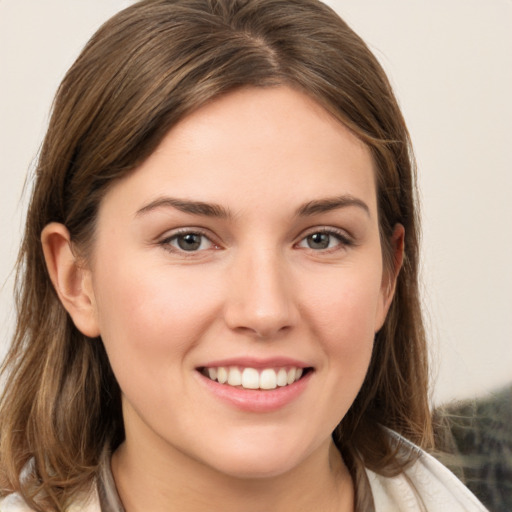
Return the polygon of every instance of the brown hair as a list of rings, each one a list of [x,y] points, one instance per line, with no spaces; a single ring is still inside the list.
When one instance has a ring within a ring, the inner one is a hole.
[[[143,0],[117,14],[95,33],[65,77],[57,93],[48,130],[41,152],[18,265],[17,286],[18,326],[2,371],[9,371],[0,406],[0,483],[3,494],[18,491],[35,510],[62,510],[79,491],[86,491],[93,481],[101,452],[107,443],[114,448],[124,439],[119,392],[101,341],[89,339],[77,330],[56,296],[46,269],[39,236],[45,225],[55,220],[66,225],[76,246],[86,251],[93,241],[97,209],[108,187],[137,167],[152,153],[167,132],[187,114],[221,95],[242,86],[269,87],[285,83],[306,93],[354,132],[371,149],[375,163],[380,227],[385,265],[392,268],[390,240],[394,225],[401,222],[406,232],[405,262],[398,278],[396,294],[383,328],[377,334],[370,368],[359,395],[333,435],[355,478],[361,478],[363,465],[382,474],[398,474],[414,457],[401,455],[383,427],[395,430],[424,448],[431,445],[431,429],[427,393],[427,355],[418,294],[418,224],[412,151],[406,126],[386,76],[367,46],[330,8],[315,0]]]

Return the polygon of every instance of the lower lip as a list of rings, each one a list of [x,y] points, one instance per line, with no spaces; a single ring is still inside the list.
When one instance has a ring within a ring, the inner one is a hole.
[[[292,384],[271,390],[250,390],[234,387],[214,381],[198,372],[201,381],[208,389],[212,393],[219,399],[242,411],[260,413],[276,411],[294,402],[305,390],[314,371],[310,371],[300,379]]]

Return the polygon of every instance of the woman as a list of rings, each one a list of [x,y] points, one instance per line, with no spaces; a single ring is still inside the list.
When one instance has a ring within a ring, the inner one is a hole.
[[[199,510],[485,510],[457,480],[421,450],[433,446],[427,395],[427,357],[417,288],[418,228],[412,155],[407,130],[385,75],[365,45],[327,6],[313,0],[144,0],[116,15],[92,38],[61,84],[40,158],[20,256],[17,332],[4,367],[10,371],[0,407],[2,510],[186,511]]]

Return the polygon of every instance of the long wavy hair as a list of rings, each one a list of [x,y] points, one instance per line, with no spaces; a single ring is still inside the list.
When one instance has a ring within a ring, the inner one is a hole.
[[[114,450],[124,438],[119,388],[100,339],[90,339],[77,330],[55,293],[46,268],[40,240],[41,231],[49,222],[61,222],[68,228],[74,244],[86,251],[93,241],[98,207],[109,187],[138,167],[155,149],[167,132],[188,114],[224,94],[241,87],[271,87],[285,84],[307,94],[348,128],[368,146],[374,159],[380,232],[384,265],[393,268],[391,238],[394,225],[401,222],[406,232],[405,258],[398,280],[394,299],[383,328],[377,333],[367,377],[353,405],[332,435],[357,482],[364,476],[364,466],[383,475],[399,474],[413,459],[415,454],[405,454],[389,441],[388,427],[425,448],[431,447],[432,437],[427,390],[428,384],[427,353],[418,292],[418,257],[419,235],[414,160],[407,128],[385,73],[364,42],[330,8],[316,0],[144,0],[125,9],[106,22],[90,40],[59,86],[39,160],[18,263],[16,300],[18,317],[15,335],[3,367],[6,382],[0,404],[0,493],[18,492],[37,511],[61,511],[78,493],[87,491],[94,481],[101,452],[108,445]],[[365,497],[358,495],[359,507],[363,507]]]

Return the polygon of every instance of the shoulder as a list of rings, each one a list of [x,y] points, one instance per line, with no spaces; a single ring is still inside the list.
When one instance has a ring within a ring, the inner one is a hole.
[[[442,512],[448,510],[452,512],[483,512],[487,510],[469,490],[443,465],[427,453],[400,437],[400,441],[409,445],[420,452],[417,461],[399,475],[394,477],[386,477],[367,470],[368,477],[374,498],[376,512],[395,512],[413,510],[424,510],[430,512]]]
[[[66,509],[66,512],[101,512],[96,490],[95,490],[88,495],[77,500]],[[0,499],[0,512],[34,512],[32,508],[30,508],[19,494],[13,493],[1,498]]]

